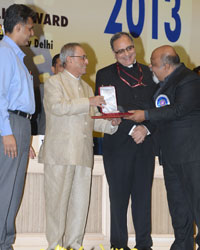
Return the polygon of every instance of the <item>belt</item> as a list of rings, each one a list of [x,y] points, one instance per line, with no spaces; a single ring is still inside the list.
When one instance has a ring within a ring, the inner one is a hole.
[[[21,111],[17,110],[7,110],[10,112],[23,117],[27,119],[31,120],[32,116],[31,114]]]

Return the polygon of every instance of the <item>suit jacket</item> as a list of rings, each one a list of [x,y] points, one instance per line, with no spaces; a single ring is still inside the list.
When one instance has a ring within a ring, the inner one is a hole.
[[[44,92],[44,84],[40,84],[39,88],[40,90],[40,112],[38,113],[36,121],[37,121],[37,135],[44,135],[45,133],[45,113],[43,104]]]
[[[118,107],[118,109],[125,112],[129,110],[138,109],[146,109],[154,106],[152,97],[157,87],[152,78],[152,74],[148,67],[139,63],[143,73],[143,77],[142,81],[146,86],[140,86],[133,88],[130,87],[120,79],[117,69],[116,62],[98,71],[96,77],[96,95],[99,91],[99,87],[103,86],[107,86],[111,85],[115,87]],[[133,152],[133,150],[141,146],[136,144],[130,135],[127,135],[134,124],[139,125],[133,121],[123,120],[119,126],[118,130],[115,134],[111,136],[107,135],[104,136],[103,145],[104,153],[114,151],[118,152],[118,149]],[[130,69],[119,64],[122,69],[136,78],[139,78],[141,74],[138,67],[138,64],[134,64],[134,66]],[[121,71],[120,76],[127,80],[133,86],[137,81],[127,75]],[[141,124],[143,124],[148,128],[152,135],[156,127],[149,122],[145,122]],[[147,136],[143,145],[151,144],[152,149],[151,136]]]
[[[178,164],[200,160],[200,77],[182,64],[164,81],[164,84],[157,92],[154,98],[162,94],[166,95],[170,101],[170,105],[148,110],[149,120],[157,123],[159,127],[159,140],[162,153],[163,163],[169,162],[171,163]]]
[[[99,132],[113,133],[118,129],[112,126],[110,121],[100,119],[94,120],[90,117],[98,112],[97,108],[92,108],[90,107],[88,98],[93,96],[93,92],[91,87],[87,83],[80,79],[76,79],[73,77],[65,70],[64,72],[50,77],[44,85],[44,105],[46,117],[46,129],[44,142],[39,153],[39,161],[44,163],[56,165],[77,165],[89,167],[92,167],[93,161],[93,129]]]

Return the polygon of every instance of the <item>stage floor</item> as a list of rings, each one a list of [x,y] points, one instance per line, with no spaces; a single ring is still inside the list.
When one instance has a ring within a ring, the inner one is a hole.
[[[16,242],[14,246],[14,250],[35,250],[46,249],[47,245],[46,239],[44,234],[19,234],[18,236],[17,234]],[[109,241],[104,239],[98,238],[99,236],[94,237],[94,235],[90,236],[91,235],[87,235],[85,236],[83,244],[84,250],[109,250]],[[153,240],[154,244],[153,246],[153,250],[169,250],[170,247],[173,241],[173,235],[153,235]],[[134,239],[129,240],[129,248],[134,247]]]

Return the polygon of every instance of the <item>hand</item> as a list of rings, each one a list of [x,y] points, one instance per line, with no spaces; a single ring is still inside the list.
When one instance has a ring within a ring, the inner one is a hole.
[[[89,98],[90,106],[102,107],[102,103],[103,104],[105,105],[106,103],[103,96],[93,96],[95,97],[91,97]]]
[[[5,135],[7,136],[2,136],[3,143],[4,147],[4,154],[7,155],[9,156],[7,157],[12,157],[12,159],[16,157],[17,157],[17,146],[16,141],[14,135]]]
[[[36,154],[34,149],[31,145],[30,147],[29,152],[29,158],[34,159],[36,156]]]
[[[141,125],[138,125],[133,131],[131,135],[136,144],[144,143],[142,142],[144,141],[146,136],[147,136],[147,132],[148,132],[145,126]]]
[[[111,120],[111,124],[114,126],[118,126],[121,122],[122,121],[121,118],[114,118]]]
[[[144,110],[132,110],[127,112],[132,113],[132,115],[124,117],[126,118],[124,119],[132,120],[138,123],[143,122],[145,119],[145,114]]]

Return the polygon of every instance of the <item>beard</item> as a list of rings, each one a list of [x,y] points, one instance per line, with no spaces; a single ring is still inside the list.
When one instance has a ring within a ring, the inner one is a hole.
[[[157,84],[160,82],[158,78],[157,77],[154,72],[153,73],[152,77],[154,82]]]

